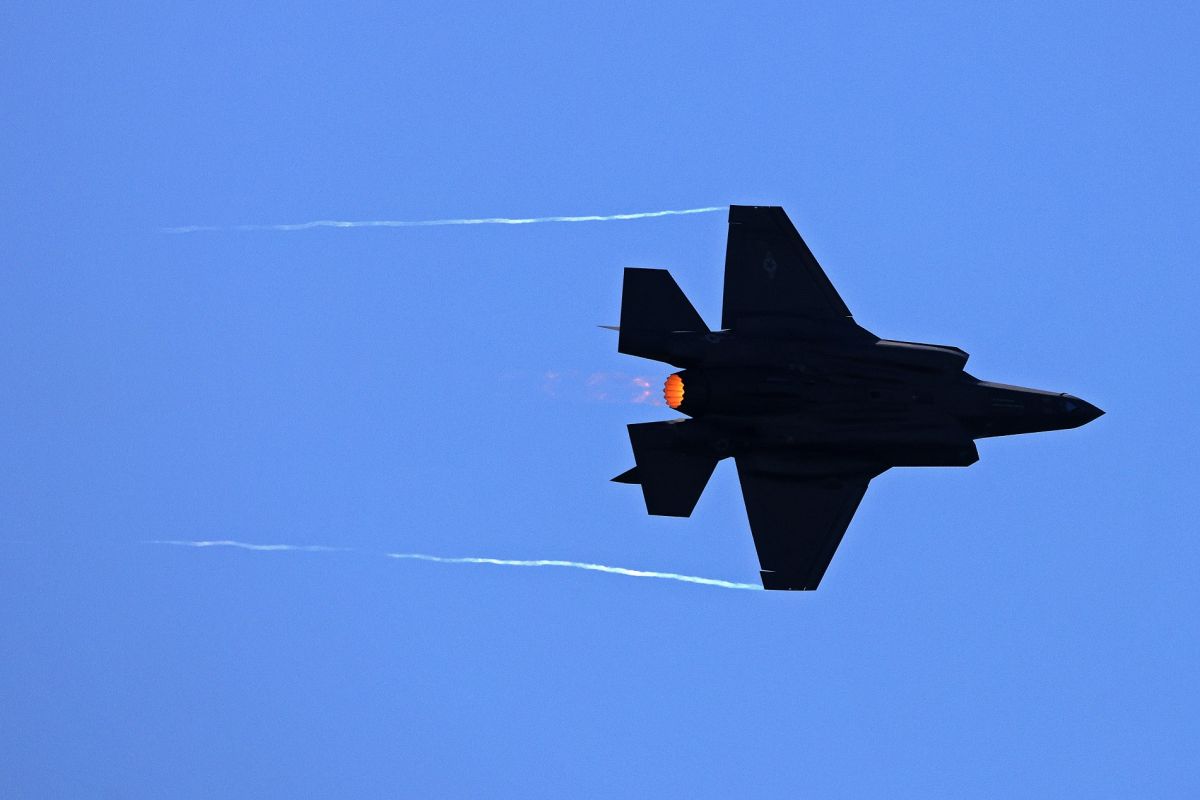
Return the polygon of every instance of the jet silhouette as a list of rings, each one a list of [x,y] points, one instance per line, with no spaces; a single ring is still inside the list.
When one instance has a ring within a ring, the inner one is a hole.
[[[974,439],[1079,427],[1103,415],[1099,408],[1073,395],[982,381],[963,371],[969,355],[957,347],[881,339],[858,324],[781,207],[730,206],[721,330],[711,331],[666,270],[627,268],[624,273],[618,352],[668,363],[682,369],[668,377],[663,391],[668,406],[692,418],[628,425],[636,466],[612,480],[641,486],[649,514],[688,517],[720,459],[734,457],[766,590],[816,590],[872,478],[895,466],[968,466],[979,459]]]

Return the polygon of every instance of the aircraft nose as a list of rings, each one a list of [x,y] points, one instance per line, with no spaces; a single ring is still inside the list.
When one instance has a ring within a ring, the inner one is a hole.
[[[1094,420],[1101,416],[1105,413],[1102,409],[1088,402],[1083,401],[1081,411],[1085,424]]]
[[[1064,406],[1071,417],[1075,419],[1077,426],[1086,424],[1102,416],[1105,412],[1096,406],[1090,403],[1072,395],[1066,395],[1064,399]]]

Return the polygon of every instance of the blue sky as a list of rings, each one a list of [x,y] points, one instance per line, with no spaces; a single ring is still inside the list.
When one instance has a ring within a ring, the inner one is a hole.
[[[0,207],[5,223],[0,291],[0,796],[21,798],[631,796],[1195,796],[1198,717],[1195,308],[1200,187],[1197,13],[1189,4],[825,5],[610,4],[582,9],[546,3],[507,8],[270,4],[9,6],[0,12]],[[168,226],[616,213],[733,203],[784,205],[862,325],[884,337],[960,345],[978,377],[1080,394],[1109,413],[1084,429],[981,442],[981,461],[968,469],[894,470],[875,480],[818,593],[744,592],[590,572],[395,561],[384,552],[578,561],[753,582],[758,569],[731,463],[721,464],[691,520],[648,518],[636,488],[606,482],[633,464],[624,424],[672,417],[666,408],[637,403],[637,377],[658,388],[670,368],[616,354],[614,334],[623,266],[668,267],[711,325],[719,320],[725,229],[723,214],[586,224],[163,234]],[[156,539],[219,539],[354,548],[331,553],[147,546]]]

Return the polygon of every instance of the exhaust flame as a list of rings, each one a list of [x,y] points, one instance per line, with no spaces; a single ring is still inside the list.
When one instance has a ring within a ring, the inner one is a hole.
[[[678,409],[683,402],[684,394],[684,385],[681,377],[677,374],[673,374],[668,377],[664,386],[664,398],[668,406],[673,409]]]
[[[652,389],[652,384],[649,378],[616,371],[598,371],[587,373],[577,370],[548,370],[540,375],[540,388],[545,395],[558,400],[568,400],[572,402],[625,403],[644,405],[661,405],[661,401]],[[525,373],[511,372],[501,377],[513,380],[521,378]]]

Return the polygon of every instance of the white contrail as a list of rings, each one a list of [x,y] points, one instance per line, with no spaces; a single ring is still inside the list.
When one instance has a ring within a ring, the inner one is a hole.
[[[664,579],[729,589],[761,590],[759,585],[671,573],[630,569],[590,563],[559,560],[516,560],[470,557],[450,557],[413,553],[384,553],[389,558],[414,560],[450,564],[477,564],[526,567],[566,567],[626,576]],[[233,540],[151,540],[144,543],[198,548],[227,547],[254,551],[351,552],[354,548],[333,547],[318,545],[263,544],[247,543]]]
[[[343,552],[350,551],[350,548],[334,547],[319,545],[263,544],[246,543],[232,540],[149,540],[144,543],[152,544],[180,546],[197,548],[220,547],[229,547],[255,551],[286,551],[309,552]]]
[[[367,220],[363,221],[319,220],[300,223],[274,224],[245,224],[225,226],[193,225],[162,228],[162,232],[180,234],[185,233],[223,231],[296,231],[320,228],[395,228],[464,225],[519,225],[556,222],[563,223],[629,220],[715,212],[726,210],[727,206],[710,207],[603,215],[557,216],[526,218],[477,218],[421,220]]]
[[[387,553],[388,557],[396,559],[409,559],[451,564],[480,564],[525,567],[566,567],[634,577],[656,578],[730,589],[761,590],[760,586],[756,584],[739,583],[716,579],[662,572],[638,570],[590,563],[558,560],[515,560],[473,557],[445,557],[412,553]]]

